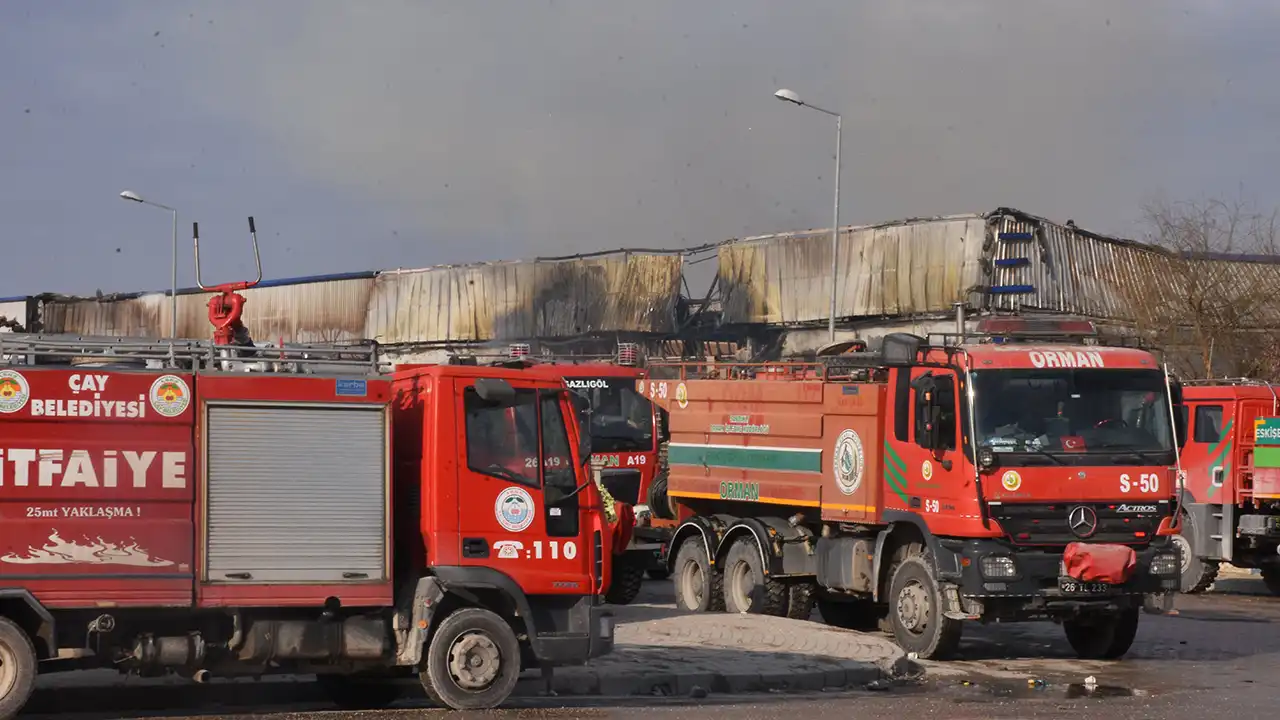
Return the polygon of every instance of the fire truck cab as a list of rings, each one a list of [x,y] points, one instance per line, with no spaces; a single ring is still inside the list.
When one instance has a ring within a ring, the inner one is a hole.
[[[812,363],[649,365],[647,383],[670,413],[668,494],[681,505],[684,521],[671,541],[677,602],[684,610],[765,613],[807,619],[815,601],[826,622],[847,627],[886,626],[902,647],[923,657],[945,658],[958,647],[962,623],[1048,619],[1063,623],[1070,643],[1083,658],[1117,658],[1134,641],[1140,610],[1166,611],[1177,588],[1175,480],[1180,391],[1149,352],[1080,342],[1097,333],[1088,322],[987,318],[972,336],[960,317],[956,334],[935,342],[904,333],[885,336],[881,351],[833,355]]]
[[[594,461],[601,464],[601,483],[613,500],[632,509],[631,515],[615,527],[615,557],[605,599],[612,604],[626,605],[635,599],[645,576],[664,580],[668,575],[664,548],[675,522],[657,517],[652,505],[655,494],[665,504],[665,477],[660,474],[659,449],[666,438],[665,411],[636,389],[636,381],[645,375],[638,366],[639,355],[637,346],[622,342],[615,357],[532,356],[528,344],[513,344],[508,358],[530,375],[562,381],[567,389],[582,399],[583,416],[579,419],[591,437]]]
[[[1184,519],[1181,535],[1177,538],[1182,550],[1181,589],[1189,593],[1205,591],[1215,580],[1221,563],[1259,570],[1271,593],[1280,595],[1280,488],[1270,480],[1273,473],[1258,458],[1259,447],[1265,456],[1266,446],[1275,444],[1268,431],[1274,431],[1275,422],[1267,420],[1280,414],[1280,406],[1276,386],[1249,379],[1210,379],[1184,381],[1189,437],[1182,459],[1186,477],[1182,488]]]

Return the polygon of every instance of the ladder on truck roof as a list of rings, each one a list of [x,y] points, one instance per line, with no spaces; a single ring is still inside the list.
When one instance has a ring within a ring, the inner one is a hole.
[[[381,370],[376,343],[350,344],[290,344],[253,346],[221,345],[208,341],[188,339],[162,339],[135,337],[81,336],[66,334],[34,334],[0,333],[0,366],[38,366],[43,365],[141,367],[148,369],[171,369],[312,374],[378,374]]]

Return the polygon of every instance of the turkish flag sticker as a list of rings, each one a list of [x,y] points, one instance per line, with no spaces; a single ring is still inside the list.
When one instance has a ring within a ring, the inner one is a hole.
[[[1064,451],[1073,452],[1082,452],[1086,450],[1086,446],[1083,438],[1079,436],[1061,436],[1061,443]]]

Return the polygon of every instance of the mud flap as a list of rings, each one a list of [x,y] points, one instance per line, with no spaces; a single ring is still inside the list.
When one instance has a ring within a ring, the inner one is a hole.
[[[1160,615],[1167,614],[1174,610],[1175,593],[1169,592],[1164,593],[1153,593],[1144,595],[1143,600],[1143,611],[1149,614]]]
[[[407,609],[403,603],[394,615],[394,631],[399,644],[396,654],[396,664],[400,666],[417,666],[421,661],[423,650],[434,613],[444,595],[444,591],[438,579],[434,577],[422,577],[412,589],[413,596]]]
[[[979,620],[982,612],[982,606],[980,602],[961,598],[958,586],[950,583],[940,583],[939,592],[943,608],[943,613],[946,618],[957,620]]]

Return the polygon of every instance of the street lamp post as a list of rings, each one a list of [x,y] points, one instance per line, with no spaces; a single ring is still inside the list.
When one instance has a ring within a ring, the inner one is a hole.
[[[134,192],[127,190],[120,193],[122,199],[152,206],[172,212],[172,250],[171,273],[171,322],[170,337],[177,339],[177,280],[178,254],[177,213],[176,209],[165,205],[147,200]]]
[[[831,235],[831,284],[828,330],[829,334],[829,341],[834,342],[837,306],[838,278],[838,255],[841,154],[841,114],[802,101],[796,92],[788,89],[779,89],[774,96],[782,101],[813,109],[835,118],[836,122],[835,187],[834,193],[833,224]]]

